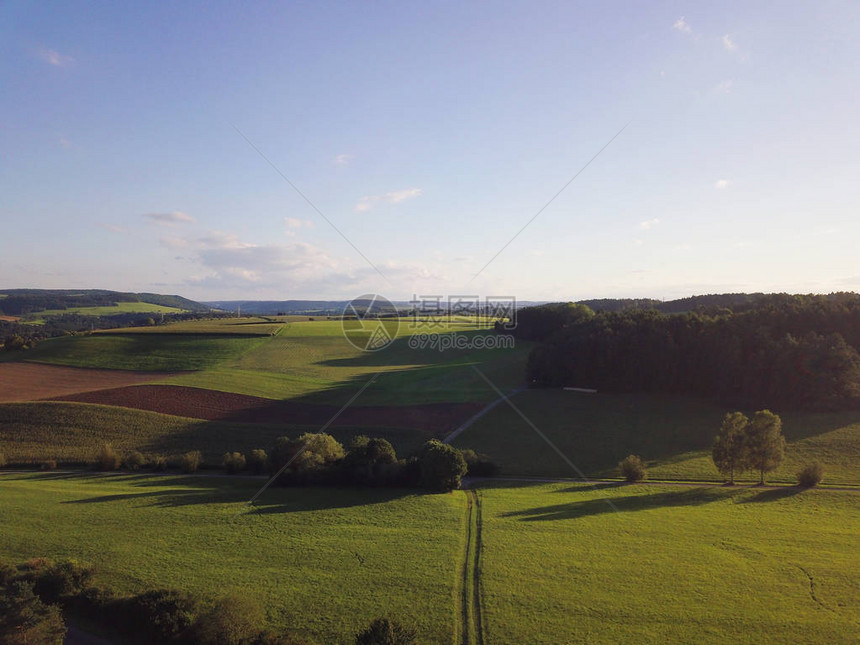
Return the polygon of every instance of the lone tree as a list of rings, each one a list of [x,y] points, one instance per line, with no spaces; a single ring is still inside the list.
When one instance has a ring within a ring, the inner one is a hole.
[[[762,410],[755,413],[748,426],[745,434],[749,460],[749,466],[760,472],[760,484],[764,484],[764,474],[777,468],[784,457],[785,440],[782,434],[782,423],[780,417],[769,410]]]
[[[437,440],[429,440],[423,447],[418,459],[420,470],[420,480],[421,486],[432,490],[447,492],[459,488],[461,481],[467,470],[467,465],[460,451]]]
[[[735,472],[741,473],[748,468],[749,454],[748,456],[747,434],[749,419],[739,411],[725,414],[719,433],[716,438],[712,450],[712,458],[715,465],[722,474],[729,476],[729,483],[733,485]]]

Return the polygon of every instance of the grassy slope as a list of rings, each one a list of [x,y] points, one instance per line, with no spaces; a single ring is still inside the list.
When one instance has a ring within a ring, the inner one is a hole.
[[[265,342],[265,338],[233,336],[193,335],[182,336],[154,335],[99,335],[63,337],[43,341],[33,350],[0,356],[0,360],[23,359],[30,361],[79,367],[152,371],[177,371],[205,369],[233,358]]]
[[[43,319],[48,316],[72,313],[84,315],[105,316],[126,313],[180,313],[186,310],[178,308],[143,302],[121,302],[113,306],[91,307],[71,307],[66,309],[50,310],[35,312],[32,316],[39,319]]]
[[[616,463],[630,453],[638,454],[647,461],[651,478],[716,480],[719,476],[710,459],[710,447],[726,409],[709,402],[690,398],[601,394],[591,396],[556,390],[527,390],[515,396],[512,402],[582,471],[591,476],[613,476]],[[768,478],[774,481],[794,481],[795,472],[803,465],[817,458],[823,463],[827,483],[860,483],[860,412],[831,414],[787,413],[782,415],[788,445],[784,464]],[[506,405],[501,405],[474,424],[453,443],[460,447],[470,447],[487,453],[499,462],[506,475],[576,477],[577,473],[557,455],[537,433]]]
[[[98,581],[128,593],[154,587],[173,587],[209,596],[237,592],[259,598],[273,624],[312,636],[324,643],[351,643],[354,633],[377,616],[388,615],[419,626],[422,644],[451,642],[454,610],[453,592],[462,537],[463,495],[415,495],[402,490],[270,489],[261,499],[256,512],[249,512],[245,503],[260,485],[257,480],[139,476],[0,475],[0,523],[5,527],[0,537],[0,558],[17,562],[34,556],[71,557],[98,565]]]
[[[162,325],[143,327],[134,327],[103,330],[98,333],[105,334],[189,334],[202,335],[211,334],[222,335],[227,334],[250,335],[273,335],[281,329],[283,323],[273,317],[244,317],[240,318],[230,318],[195,320],[183,321]]]
[[[268,449],[279,435],[295,437],[306,431],[319,431],[317,426],[250,424],[211,422],[143,411],[79,403],[38,402],[0,404],[0,451],[10,463],[38,463],[50,459],[65,463],[90,463],[102,445],[108,443],[120,452],[138,450],[146,454],[172,455],[194,449],[200,449],[209,464],[220,465],[222,455],[228,451],[246,451],[256,448]],[[420,431],[411,430],[334,427],[327,431],[346,444],[358,433],[387,438],[402,457],[419,448],[428,437]]]
[[[856,557],[860,518],[857,493],[788,490],[692,489],[637,486],[594,490],[587,486],[544,485],[482,489],[484,550],[482,576],[488,642],[546,643],[664,643],[668,642],[855,643],[860,635],[860,561]],[[621,512],[615,514],[604,499],[605,494]]]

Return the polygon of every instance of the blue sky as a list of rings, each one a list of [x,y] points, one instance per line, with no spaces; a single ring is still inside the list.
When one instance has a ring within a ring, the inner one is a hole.
[[[825,292],[860,289],[860,145],[860,4],[855,2],[693,3],[572,2],[166,3],[40,3],[7,1],[0,10],[0,287],[92,288],[177,293],[196,299],[346,298],[373,291],[398,300],[426,294],[513,295],[521,299],[564,300],[598,297],[674,297],[729,291]],[[625,125],[623,132],[485,269],[480,270]],[[296,193],[264,156],[307,197]]]

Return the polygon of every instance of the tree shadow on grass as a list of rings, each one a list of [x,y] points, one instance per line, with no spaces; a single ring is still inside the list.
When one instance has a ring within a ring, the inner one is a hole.
[[[783,487],[779,488],[762,490],[750,497],[740,500],[740,503],[757,503],[778,501],[784,499],[790,498],[801,493],[804,489],[795,486],[793,487]]]
[[[523,521],[547,521],[577,519],[590,516],[616,512],[630,512],[672,507],[698,506],[727,499],[735,495],[737,491],[728,491],[723,489],[696,488],[684,490],[641,495],[632,495],[621,497],[603,497],[565,504],[557,504],[501,514],[505,517],[518,517]]]

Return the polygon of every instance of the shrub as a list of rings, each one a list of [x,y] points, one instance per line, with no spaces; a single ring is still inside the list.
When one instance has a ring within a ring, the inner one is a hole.
[[[0,587],[3,587],[12,582],[17,575],[17,569],[13,566],[0,560]]]
[[[823,467],[819,462],[815,461],[807,465],[797,473],[798,484],[803,487],[813,487],[821,482],[823,474]]]
[[[467,472],[467,465],[460,451],[437,440],[432,440],[425,443],[418,458],[420,473],[421,486],[428,489],[446,492],[459,488],[462,476]]]
[[[84,566],[73,560],[65,560],[55,563],[50,563],[43,567],[35,570],[32,574],[35,593],[44,601],[48,603],[54,603],[80,593],[88,586],[93,576],[93,568]]]
[[[108,444],[104,444],[96,458],[96,466],[99,470],[108,471],[117,470],[120,466],[122,461],[120,455]]]
[[[416,641],[416,630],[412,628],[408,628],[388,618],[378,618],[373,621],[367,629],[357,634],[355,641],[355,645],[415,645]]]
[[[147,465],[147,459],[140,451],[132,451],[127,453],[123,461],[123,466],[128,469],[132,470],[136,470]]]
[[[467,465],[466,476],[483,477],[493,477],[498,475],[500,470],[497,464],[492,461],[490,457],[484,454],[478,453],[470,449],[461,450],[464,459]]]
[[[0,468],[5,467],[7,464],[6,458],[4,454],[0,452]]]
[[[212,609],[200,617],[194,627],[195,640],[202,645],[240,645],[250,642],[261,635],[261,628],[265,622],[265,614],[258,602],[246,596],[230,595],[218,601]]]
[[[630,455],[619,463],[619,468],[623,477],[629,482],[637,482],[645,479],[647,474],[644,466],[639,456],[634,455]]]
[[[222,464],[226,472],[233,474],[242,471],[246,465],[246,459],[242,453],[236,452],[232,453],[225,453],[223,457]]]
[[[199,604],[193,596],[172,590],[153,590],[114,602],[113,621],[119,631],[140,637],[147,642],[163,643],[178,640],[184,636],[195,622],[199,612]]]
[[[57,470],[57,464],[56,460],[50,459],[41,462],[40,467],[41,470]]]
[[[198,450],[190,451],[181,456],[180,467],[183,472],[188,473],[196,473],[200,468],[203,462],[202,453]]]
[[[32,585],[25,581],[18,581],[5,585],[0,591],[0,643],[7,645],[26,645],[30,644],[49,645],[63,645],[66,633],[66,628],[59,607],[45,604],[35,595]]]
[[[266,451],[262,449],[255,449],[246,454],[246,463],[249,470],[255,474],[262,474],[266,472],[268,461],[268,457]]]
[[[159,455],[151,458],[148,465],[152,470],[157,471],[166,471],[168,468],[168,459],[163,456]]]

